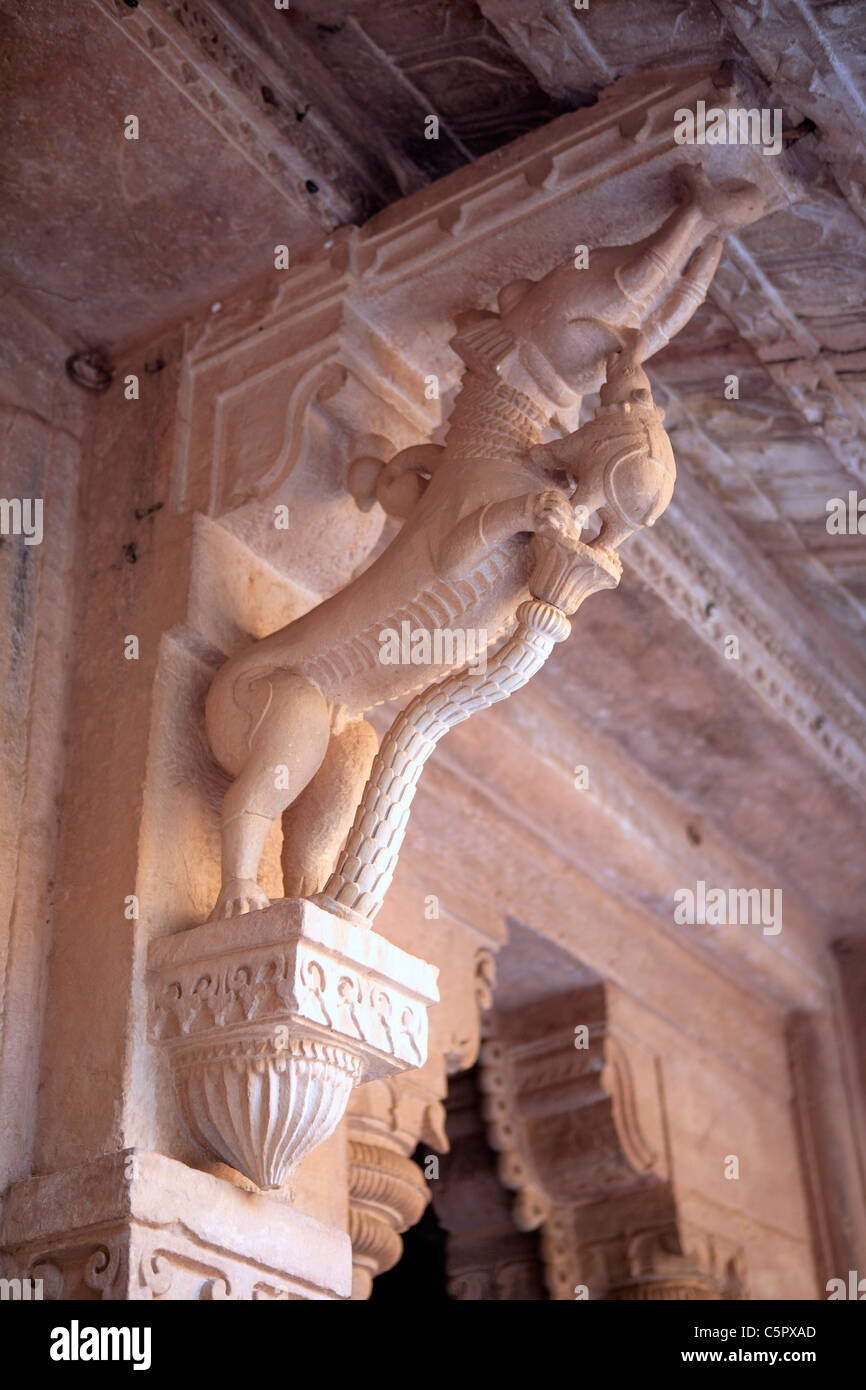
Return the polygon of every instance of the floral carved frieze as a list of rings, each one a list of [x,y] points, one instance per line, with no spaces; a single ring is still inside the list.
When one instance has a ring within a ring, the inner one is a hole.
[[[164,1049],[172,1072],[180,1111],[196,1143],[265,1188],[278,1187],[300,1159],[331,1134],[342,1116],[353,1086],[423,1065],[427,1051],[427,1006],[436,1000],[435,969],[376,935],[335,918],[305,900],[283,900],[238,922],[218,922],[152,943],[149,963],[150,1037]]]

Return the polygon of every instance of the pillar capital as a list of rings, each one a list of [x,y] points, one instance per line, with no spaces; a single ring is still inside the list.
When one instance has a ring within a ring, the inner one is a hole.
[[[179,1108],[190,1133],[200,1146],[265,1189],[278,1188],[301,1159],[332,1134],[344,1112],[353,1086],[423,1065],[427,1054],[427,1006],[437,1000],[436,969],[375,934],[336,917],[305,900],[287,899],[237,919],[218,921],[152,942],[149,954],[150,1037],[163,1050],[171,1069]]]

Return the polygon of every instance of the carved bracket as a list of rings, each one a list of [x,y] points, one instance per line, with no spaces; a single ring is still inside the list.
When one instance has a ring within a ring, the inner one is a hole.
[[[238,920],[217,922],[151,943],[149,958],[150,1037],[164,1049],[171,1068],[180,1113],[196,1142],[265,1189],[279,1188],[296,1164],[332,1133],[344,1113],[353,1086],[423,1065],[427,1054],[427,1006],[438,1000],[436,969],[367,930],[361,930],[306,901],[288,899]]]

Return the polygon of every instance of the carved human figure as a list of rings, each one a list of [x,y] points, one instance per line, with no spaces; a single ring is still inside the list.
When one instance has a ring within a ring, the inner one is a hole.
[[[538,282],[517,280],[500,291],[497,312],[473,311],[460,316],[452,345],[468,366],[453,409],[444,446],[418,445],[385,464],[357,459],[350,472],[350,487],[362,507],[377,499],[406,523],[382,555],[348,587],[292,623],[231,658],[218,672],[208,696],[205,721],[214,755],[234,780],[224,799],[222,831],[222,888],[212,916],[227,917],[268,905],[256,878],[270,822],[284,812],[284,883],[288,896],[310,896],[321,888],[349,828],[376,750],[375,732],[363,716],[373,706],[425,688],[448,672],[447,652],[432,650],[421,664],[388,664],[381,659],[384,630],[475,630],[493,642],[509,630],[519,604],[527,597],[533,532],[552,529],[567,537],[579,535],[574,504],[600,513],[599,546],[614,547],[637,526],[652,523],[671,497],[673,458],[639,363],[639,353],[649,356],[680,330],[703,300],[721,255],[720,233],[761,216],[760,195],[750,184],[711,185],[700,168],[688,166],[677,174],[682,203],[655,233],[635,245],[596,249],[586,271],[562,264]],[[583,395],[600,389],[610,371],[600,417],[556,445],[545,441],[573,425]]]

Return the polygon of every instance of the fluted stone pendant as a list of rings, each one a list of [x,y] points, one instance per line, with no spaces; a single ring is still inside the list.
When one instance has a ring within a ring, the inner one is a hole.
[[[330,1136],[342,1117],[353,1086],[423,1065],[427,1054],[427,1006],[438,999],[435,968],[403,951],[375,933],[345,921],[306,900],[289,899],[231,921],[216,922],[152,942],[149,958],[150,1034],[169,1058],[179,1110],[192,1137],[205,1150],[238,1170],[264,1190],[280,1187],[301,1159]]]

